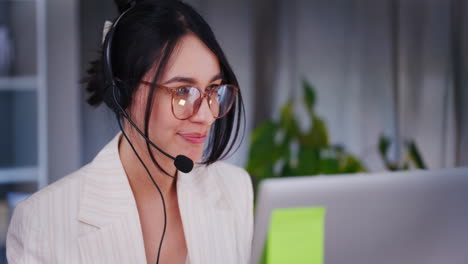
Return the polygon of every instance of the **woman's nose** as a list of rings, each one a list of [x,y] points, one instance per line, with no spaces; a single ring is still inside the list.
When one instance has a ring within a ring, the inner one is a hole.
[[[202,98],[202,100],[198,109],[198,111],[189,119],[193,122],[202,123],[209,125],[210,125],[214,122],[215,118],[214,118],[209,105],[208,103],[209,97],[204,97],[206,98]]]

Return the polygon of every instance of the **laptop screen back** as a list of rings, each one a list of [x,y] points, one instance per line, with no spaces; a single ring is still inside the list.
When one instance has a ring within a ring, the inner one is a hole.
[[[458,168],[423,171],[391,172],[382,173],[282,178],[265,180],[261,183],[257,197],[252,263],[258,263],[262,254],[270,220],[271,211],[276,208],[313,207],[326,207],[325,224],[324,263],[342,264],[364,264],[368,263],[391,264],[413,264],[468,263],[468,168]]]

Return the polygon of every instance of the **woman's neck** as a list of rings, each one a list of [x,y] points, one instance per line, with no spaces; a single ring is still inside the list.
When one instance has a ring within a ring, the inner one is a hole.
[[[126,132],[136,151],[150,172],[152,177],[165,197],[170,197],[176,193],[176,170],[171,159],[163,155],[157,151],[153,151],[154,157],[160,166],[168,173],[175,176],[172,177],[165,174],[153,163],[143,138],[136,133]],[[126,138],[122,134],[119,144],[119,152],[120,158],[135,196],[146,197],[154,197],[154,195],[157,190],[144,167],[138,159]]]

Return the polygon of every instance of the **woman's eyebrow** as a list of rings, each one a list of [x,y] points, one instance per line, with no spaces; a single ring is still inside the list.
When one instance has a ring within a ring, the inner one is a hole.
[[[197,82],[194,78],[188,77],[178,76],[176,76],[163,83],[163,85],[169,84],[170,83],[179,82],[191,84],[196,84]],[[222,73],[218,73],[209,81],[212,82],[219,79],[222,79],[223,75]]]
[[[163,83],[163,85],[164,85],[175,82],[180,82],[192,84],[195,84],[196,82],[194,78],[186,77],[176,76]]]
[[[221,73],[219,73],[215,75],[210,81],[211,82],[216,81],[214,80],[222,79],[223,78],[223,74]]]

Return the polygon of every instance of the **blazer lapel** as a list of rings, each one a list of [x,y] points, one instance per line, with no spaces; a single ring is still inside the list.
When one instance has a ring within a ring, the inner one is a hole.
[[[144,250],[144,244],[138,212],[131,188],[120,160],[118,150],[119,133],[98,155],[87,168],[87,172],[81,184],[81,196],[78,217],[83,227],[78,240],[82,263],[146,263],[146,258]]]
[[[86,174],[82,179],[78,218],[82,225],[78,240],[82,263],[146,263],[143,238],[138,212],[131,188],[121,163],[118,151],[119,133],[97,156],[86,168]],[[177,189],[179,204],[190,264],[206,264],[210,263],[239,264],[236,234],[232,209],[230,205],[222,191],[226,189],[211,170],[204,166],[196,166],[193,171],[187,174],[178,171]]]
[[[216,180],[216,173],[212,175],[206,166],[198,166],[190,173],[186,174],[179,171],[177,184],[180,213],[182,217],[190,264],[221,263],[225,264],[234,263],[238,264],[237,253],[237,247],[232,208],[230,208],[230,204],[226,199],[221,190],[226,189]]]

